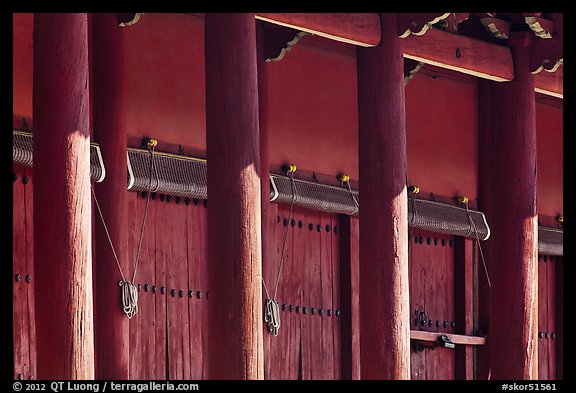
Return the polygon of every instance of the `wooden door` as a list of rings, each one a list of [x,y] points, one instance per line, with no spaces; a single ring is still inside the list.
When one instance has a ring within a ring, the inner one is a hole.
[[[409,258],[410,298],[410,329],[437,332],[456,333],[455,317],[455,281],[454,277],[455,259],[455,236],[443,235],[421,230],[410,229]],[[455,350],[435,346],[425,347],[418,342],[411,341],[411,379],[420,380],[447,380],[455,378]]]
[[[543,255],[539,255],[538,258],[538,379],[545,380],[554,380],[558,378],[557,373],[558,366],[559,334],[557,315],[559,301],[558,297],[557,284],[558,264],[561,264],[562,258],[557,256]]]
[[[34,274],[33,237],[33,184],[32,169],[17,165],[13,165],[13,314],[14,374],[14,379],[36,379],[35,317],[34,312],[34,284],[35,278]]]
[[[277,212],[275,217],[271,215],[271,219],[275,220],[273,240],[276,250],[276,257],[263,267],[264,278],[266,287],[263,291],[266,297],[266,288],[271,299],[275,291],[280,308],[281,325],[276,338],[265,330],[265,379],[341,379],[340,335],[342,314],[351,310],[340,310],[340,290],[339,217],[335,215],[294,207],[292,216],[288,205],[276,205],[272,210]],[[276,282],[280,268],[280,277],[276,292]]]
[[[207,378],[207,353],[209,333],[207,315],[207,308],[209,304],[209,289],[207,285],[207,261],[206,257],[207,243],[206,231],[207,223],[207,204],[202,201],[171,196],[151,194],[139,260],[136,282],[139,289],[139,312],[130,322],[130,379],[165,379],[174,380]],[[128,192],[129,225],[131,261],[135,260],[146,202],[145,193]]]

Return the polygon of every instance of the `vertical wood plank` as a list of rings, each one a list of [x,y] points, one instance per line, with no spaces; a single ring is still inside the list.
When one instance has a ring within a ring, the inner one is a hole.
[[[331,215],[327,213],[320,213],[321,228],[320,239],[320,248],[319,273],[316,280],[313,284],[317,291],[317,297],[313,298],[310,307],[315,307],[315,315],[310,314],[310,317],[318,326],[320,350],[314,355],[318,360],[319,370],[318,379],[334,379],[334,343],[333,326],[327,322],[324,318],[319,316],[318,309],[327,305],[333,305],[332,285],[334,281],[332,275],[332,241],[333,227]]]
[[[557,334],[556,323],[557,304],[556,299],[556,272],[557,256],[549,256],[547,266],[547,301],[548,305],[547,316],[547,326],[548,338],[546,339],[548,346],[548,368],[549,372],[548,379],[553,380],[557,379],[556,372],[557,368],[556,355],[556,340],[552,338],[552,333]]]
[[[205,229],[201,227],[201,222],[200,212],[202,208],[197,205],[203,202],[196,200],[195,203],[188,199],[189,204],[186,208],[187,257],[187,265],[188,269],[187,276],[188,283],[187,287],[186,296],[188,307],[189,329],[189,348],[191,360],[190,365],[190,379],[202,379],[203,357],[202,339],[203,329],[200,307],[200,302],[196,301],[196,292],[201,286],[201,266],[205,261],[202,259],[204,243],[202,234]]]
[[[24,167],[23,170],[24,175],[28,177],[28,182],[24,188],[25,220],[26,248],[26,272],[31,278],[30,282],[27,282],[27,298],[29,351],[29,376],[32,380],[37,378],[36,361],[36,334],[35,305],[34,290],[36,278],[34,272],[34,247],[33,224],[34,209],[33,202],[33,169]]]
[[[341,354],[341,339],[343,319],[343,315],[351,316],[351,307],[342,307],[341,274],[341,263],[340,240],[341,232],[340,215],[331,214],[331,251],[330,282],[331,296],[328,300],[330,304],[341,309],[342,314],[338,318],[334,319],[328,318],[328,330],[331,334],[331,338],[333,346],[332,350],[333,354],[333,363],[331,367],[333,371],[333,379],[337,380],[342,379]],[[326,307],[324,307],[324,314],[321,318],[326,319]],[[350,346],[350,342],[346,343]]]
[[[541,338],[539,333],[543,333],[547,330],[548,324],[548,313],[547,266],[547,262],[544,262],[544,256],[540,254],[538,262],[538,339],[538,371],[539,379],[545,380],[549,379],[548,347],[547,343],[542,336]]]
[[[564,285],[563,287],[564,279],[563,266],[564,256],[555,256],[555,279],[556,300],[555,304],[556,312],[556,336],[555,340],[556,362],[556,379],[563,380],[564,378],[563,372],[564,368],[564,329],[563,308],[564,300]]]
[[[351,331],[352,355],[352,379],[355,380],[360,379],[360,324],[359,301],[359,219],[350,217],[350,254],[351,258],[350,265],[351,293],[351,323],[352,327]]]
[[[156,379],[168,379],[169,361],[168,355],[167,308],[167,298],[169,295],[169,289],[167,284],[166,263],[166,249],[171,237],[165,231],[167,221],[159,199],[159,194],[155,198],[150,200],[150,205],[154,205],[154,220],[149,222],[148,229],[154,228],[155,234],[154,259],[155,261],[155,280],[157,288],[157,292],[155,298],[155,322],[154,326],[155,336],[155,356],[156,358],[154,375]]]
[[[426,273],[423,258],[422,246],[419,242],[420,237],[422,236],[421,231],[411,228],[410,229],[409,263],[410,267],[410,313],[411,329],[418,330],[422,330],[425,328],[416,324],[416,319],[417,315],[415,311],[426,310],[425,294]],[[411,350],[411,379],[420,380],[426,379],[426,350],[417,353],[413,350],[417,344],[412,341]]]
[[[286,248],[290,252],[285,261],[285,266],[282,272],[283,278],[283,297],[290,300],[289,304],[296,305],[300,303],[299,298],[299,294],[302,290],[302,273],[304,261],[304,253],[302,245],[307,234],[301,230],[296,230],[297,226],[289,229],[289,236],[290,246]],[[299,372],[300,344],[300,337],[301,333],[300,326],[300,314],[288,311],[289,316],[287,330],[283,339],[283,351],[287,354],[287,358],[285,362],[281,363],[286,368],[285,372],[280,374],[285,379],[298,379]],[[304,224],[305,216],[301,210],[295,207],[293,213],[296,225],[300,219]],[[285,215],[289,217],[289,210]]]
[[[139,291],[139,311],[129,323],[129,379],[140,379],[139,367],[142,362],[141,355],[141,341],[143,318],[142,309],[148,309],[143,305],[144,301],[143,296]],[[127,257],[131,265],[135,257],[138,238],[136,221],[138,216],[138,200],[139,194],[136,192],[127,192],[127,213],[128,217],[126,231],[128,232],[127,249]],[[145,277],[136,277],[136,283],[141,283],[141,288],[144,284]],[[152,315],[154,310],[152,307]]]
[[[455,333],[466,335],[473,335],[473,271],[472,248],[476,246],[472,239],[468,239],[461,237],[456,237],[455,242],[455,267],[454,265],[455,287],[454,299],[455,305],[455,320],[456,326]],[[470,346],[457,346],[455,350],[455,378],[461,380],[469,380],[473,379],[473,348]]]
[[[27,271],[26,240],[26,209],[23,179],[24,171],[20,165],[13,165],[13,173],[17,176],[16,181],[13,181],[13,204],[12,210],[13,232],[12,236],[13,242],[13,309],[12,322],[13,330],[14,354],[14,379],[29,378],[30,370],[30,366],[28,316],[28,307],[26,281],[25,279]],[[16,280],[16,275],[19,275],[20,281]]]

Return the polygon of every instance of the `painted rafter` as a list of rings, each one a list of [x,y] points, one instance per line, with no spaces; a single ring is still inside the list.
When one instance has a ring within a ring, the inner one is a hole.
[[[293,29],[281,26],[268,24],[268,25],[264,30],[264,57],[266,62],[271,62],[280,61],[291,49],[303,37],[310,34],[306,32]]]

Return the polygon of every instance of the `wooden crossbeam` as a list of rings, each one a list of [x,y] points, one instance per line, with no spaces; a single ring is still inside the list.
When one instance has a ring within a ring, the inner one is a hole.
[[[413,340],[427,341],[434,342],[438,341],[438,337],[442,335],[447,336],[450,341],[455,344],[470,345],[486,345],[486,339],[485,337],[454,334],[448,333],[410,330],[410,338]]]

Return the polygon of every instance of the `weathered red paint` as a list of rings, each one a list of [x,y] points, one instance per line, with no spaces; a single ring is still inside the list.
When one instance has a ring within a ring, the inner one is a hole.
[[[474,335],[474,320],[475,316],[474,303],[474,291],[475,285],[473,253],[477,243],[471,239],[460,237],[456,237],[455,242],[455,262],[454,266],[455,288],[454,298],[455,304],[455,318],[456,326],[455,333],[469,336]],[[462,380],[469,380],[473,379],[474,368],[473,359],[473,348],[470,346],[457,346],[455,350],[455,378]]]
[[[99,143],[106,170],[106,177],[102,182],[94,185],[97,198],[116,254],[126,280],[131,280],[135,263],[128,255],[127,214],[127,193],[126,184],[127,162],[126,148],[127,144],[125,124],[123,49],[122,35],[114,13],[97,13],[92,16],[93,32],[93,64],[94,130],[95,140]],[[116,380],[129,378],[129,321],[121,309],[119,282],[122,278],[100,216],[95,214],[95,241],[98,251],[94,256],[95,292],[95,324],[96,378],[101,379],[112,379]]]
[[[29,281],[28,276],[35,280],[32,251],[32,213],[31,198],[32,179],[30,174],[31,170],[15,164],[12,171],[16,177],[13,183],[13,230],[12,234],[13,242],[13,316],[12,320],[14,351],[14,362],[13,379],[28,379],[36,377],[36,372],[34,326],[34,303],[33,280]]]
[[[216,379],[263,379],[263,320],[261,246],[260,160],[258,116],[258,95],[255,22],[253,14],[205,14],[207,154],[210,165],[207,176],[209,205],[208,218],[208,252],[211,286],[219,289],[211,300],[217,312],[209,314],[210,324],[217,339],[210,342],[210,377]]]
[[[411,330],[444,333],[456,333],[451,322],[456,322],[455,313],[455,288],[456,284],[455,275],[455,237],[437,234],[431,232],[410,228],[409,259],[410,285],[410,314],[409,318]],[[411,379],[418,380],[446,380],[455,378],[455,351],[451,349],[438,348],[434,350],[426,349],[420,352],[413,351],[416,344],[412,341],[411,356]],[[424,318],[419,318],[421,312],[425,312]]]
[[[397,14],[381,14],[382,35],[380,46],[373,48],[357,48],[358,86],[360,201],[360,309],[361,378],[366,379],[410,379],[410,358],[408,276],[408,237],[406,175],[406,134],[403,77],[403,62],[400,42],[397,33]]]
[[[92,294],[91,223],[91,200],[89,166],[89,135],[88,42],[87,15],[80,13],[63,14],[34,14],[35,43],[34,52],[34,164],[35,182],[34,205],[34,255],[36,276],[36,308],[38,359],[38,379],[94,379],[94,348]]]
[[[484,314],[481,327],[488,335],[487,345],[479,351],[479,356],[488,358],[488,364],[481,359],[482,376],[494,379],[538,379],[537,364],[537,281],[538,274],[536,260],[537,252],[536,175],[536,136],[534,78],[529,69],[530,46],[512,46],[516,80],[506,83],[479,82],[479,135],[480,139],[479,190],[479,206],[485,213],[491,228],[491,236],[485,243],[485,252],[491,287],[487,287],[486,280],[479,279],[479,285],[484,294],[481,310]]]

